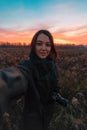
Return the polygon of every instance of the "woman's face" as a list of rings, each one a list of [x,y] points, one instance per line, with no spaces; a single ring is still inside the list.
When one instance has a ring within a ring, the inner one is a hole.
[[[38,35],[35,46],[35,52],[38,57],[42,59],[46,58],[50,53],[51,49],[51,44],[50,40],[48,36],[42,33]]]

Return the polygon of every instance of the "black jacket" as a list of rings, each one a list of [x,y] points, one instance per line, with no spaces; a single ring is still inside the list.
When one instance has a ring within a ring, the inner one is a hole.
[[[28,130],[30,127],[31,123],[29,124],[30,121],[27,117],[28,114],[31,115],[31,113],[39,113],[39,114],[43,119],[44,117],[44,126],[46,126],[47,122],[49,122],[51,117],[53,113],[54,100],[62,104],[66,105],[66,101],[59,96],[58,95],[59,91],[58,80],[58,72],[57,67],[54,61],[50,59],[44,60],[42,60],[32,57],[28,60],[26,60],[14,67],[7,68],[0,71],[0,119],[3,114],[3,113],[7,112],[8,101],[16,97],[21,97],[19,96],[24,95],[25,99],[24,110],[24,123],[26,127],[29,125]],[[27,126],[26,124],[27,122]],[[36,123],[36,120],[35,121]]]
[[[37,110],[40,104],[40,101],[43,104],[51,103],[53,102],[51,96],[52,98],[52,92],[54,91],[58,92],[59,90],[57,82],[58,74],[57,69],[55,63],[50,61],[50,66],[48,66],[49,70],[47,68],[45,73],[44,74],[45,68],[43,71],[42,76],[40,73],[41,69],[39,65],[35,65],[33,61],[31,60],[27,60],[25,61],[24,61],[20,64],[14,67],[7,68],[0,71],[0,100],[0,113],[4,113],[5,109],[4,106],[7,100],[14,98],[20,95],[25,95],[25,110],[34,111],[32,110]]]

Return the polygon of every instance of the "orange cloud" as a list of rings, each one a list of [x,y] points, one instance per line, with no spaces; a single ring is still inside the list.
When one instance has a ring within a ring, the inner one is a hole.
[[[9,31],[4,29],[0,29],[0,41],[7,42],[15,43],[18,42],[24,43],[22,42],[30,43],[33,33],[33,29],[32,31],[24,30],[26,31],[19,31],[9,30]]]
[[[58,30],[58,28],[56,31],[52,32],[54,38],[54,42],[57,43],[61,43],[66,44],[64,43],[75,44],[82,44],[87,45],[87,33],[86,29],[87,31],[87,26],[80,26],[82,27],[78,27],[67,29],[62,29]],[[28,44],[30,43],[33,36],[36,31],[43,28],[46,29],[50,30],[52,29],[48,26],[44,26],[40,25],[42,26],[37,26],[36,28],[32,29],[18,30],[20,31],[8,29],[2,29],[1,27],[0,32],[0,41],[5,42],[12,42],[10,43],[22,42],[20,43],[26,42]]]
[[[65,41],[63,42],[70,43],[68,42],[78,44],[83,44],[87,45],[87,26],[82,26],[80,27],[68,29],[62,29],[55,32],[54,33],[54,38],[56,39],[60,39]]]

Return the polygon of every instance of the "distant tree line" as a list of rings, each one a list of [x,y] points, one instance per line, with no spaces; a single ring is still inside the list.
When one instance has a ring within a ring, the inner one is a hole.
[[[14,47],[29,47],[29,44],[23,43],[18,42],[20,43],[13,43],[7,42],[5,43],[1,42],[0,45],[0,47],[4,47],[8,48],[11,47],[9,48]]]
[[[60,49],[87,49],[87,46],[82,45],[68,44],[56,44],[56,48],[57,47]],[[25,43],[18,42],[20,43],[15,43],[5,42],[7,43],[0,42],[0,47],[7,47],[5,48],[9,47],[7,48],[11,47],[9,48],[14,47],[29,47],[31,45],[26,43],[24,42]]]
[[[69,49],[87,49],[87,46],[81,45],[69,44],[62,44],[64,45],[60,44],[55,46],[60,49],[66,49],[64,50]]]

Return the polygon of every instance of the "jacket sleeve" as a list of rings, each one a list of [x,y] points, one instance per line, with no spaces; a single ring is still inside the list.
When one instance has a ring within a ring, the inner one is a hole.
[[[3,113],[7,112],[8,104],[9,99],[10,99],[21,96],[22,95],[27,91],[28,85],[28,78],[27,78],[29,74],[29,71],[27,63],[29,62],[25,62],[25,61],[23,62],[18,65],[17,66],[3,69],[0,70],[0,118],[3,114]]]
[[[60,95],[60,90],[61,88],[58,83],[58,78],[59,78],[57,65],[55,63],[55,73],[56,77],[55,86],[54,90],[52,94],[52,99],[56,102],[60,104],[65,107],[67,106],[68,102],[69,101]]]
[[[59,74],[56,62],[54,65],[55,78],[54,87],[54,92],[59,93],[61,88],[60,89],[59,80]]]

